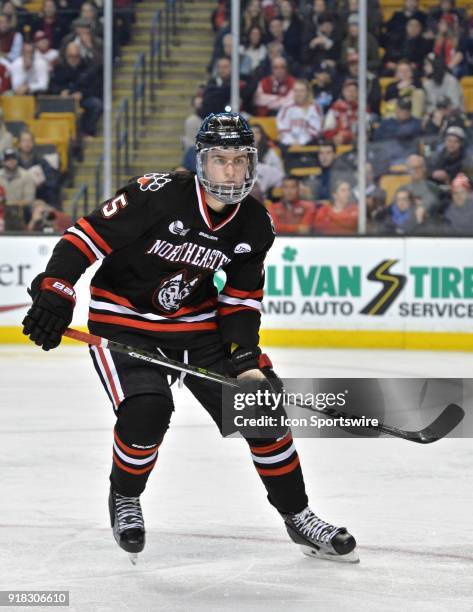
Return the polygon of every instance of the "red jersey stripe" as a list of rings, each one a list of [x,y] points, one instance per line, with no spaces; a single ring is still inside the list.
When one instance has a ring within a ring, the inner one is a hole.
[[[172,318],[178,317],[189,313],[193,313],[197,311],[203,310],[211,306],[216,307],[217,305],[217,298],[212,298],[194,306],[184,307],[180,308],[177,312],[169,316]]]
[[[264,469],[256,467],[257,472],[262,476],[278,476],[286,474],[296,469],[300,462],[298,455],[291,463],[285,466],[279,468],[273,469]]]
[[[91,286],[91,295],[93,296],[106,298],[115,303],[136,310],[138,310],[128,299],[106,290]],[[217,305],[217,298],[207,300],[195,306],[183,307],[168,317],[171,318],[175,318],[190,313],[205,309],[209,307]]]
[[[152,331],[163,332],[175,332],[213,330],[217,330],[217,325],[215,322],[211,323],[168,323],[155,323],[130,319],[126,317],[113,315],[103,315],[89,312],[89,320],[92,321],[124,326]]]
[[[136,449],[128,446],[121,441],[114,429],[114,437],[119,447],[125,452],[130,455],[141,456],[151,456],[159,447],[159,445],[156,445],[152,448],[145,450]]]
[[[103,297],[112,301],[120,305],[131,308],[135,308],[131,302],[125,298],[103,289],[97,288],[91,285],[90,290],[92,296]]]
[[[254,312],[261,312],[257,309],[249,306],[226,306],[224,307],[219,307],[218,310],[218,314],[221,316],[225,316],[230,315],[242,310],[248,310]]]
[[[89,264],[93,264],[97,259],[96,257],[85,243],[78,237],[74,235],[70,234],[63,235],[63,239],[71,243],[83,253],[87,257]]]
[[[256,290],[252,291],[246,291],[240,290],[233,288],[226,284],[222,292],[223,293],[231,297],[242,298],[242,299],[249,298],[262,298],[264,294],[263,289]]]
[[[113,377],[103,351],[103,347],[96,347],[103,366],[105,370],[113,396],[115,405],[117,407],[119,406],[120,402],[119,396],[114,382]]]
[[[110,254],[112,251],[112,249],[105,241],[95,230],[87,220],[82,218],[77,221],[77,223],[88,236],[93,239],[93,240],[106,254]]]
[[[290,431],[285,437],[280,440],[265,446],[250,446],[251,452],[256,455],[263,455],[271,452],[278,449],[288,443],[292,441],[292,435]]]
[[[115,453],[113,453],[113,460],[116,464],[119,467],[123,470],[128,472],[132,474],[139,475],[147,472],[152,470],[157,460],[157,457],[150,465],[146,467],[141,469],[137,469],[131,468],[123,464],[119,459]]]

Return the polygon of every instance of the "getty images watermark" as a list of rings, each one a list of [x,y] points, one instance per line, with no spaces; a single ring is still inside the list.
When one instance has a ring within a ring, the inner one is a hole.
[[[347,405],[348,390],[336,393],[324,392],[313,393],[291,392],[275,392],[268,389],[236,393],[233,397],[233,407],[236,412],[248,409],[256,409],[260,414],[256,416],[246,416],[242,414],[235,415],[234,420],[235,427],[276,427],[280,426],[295,427],[315,427],[319,429],[325,427],[377,427],[380,419],[360,416],[343,415],[342,411]],[[292,406],[309,409],[323,410],[329,412],[331,408],[337,415],[323,414],[313,414],[308,417],[302,416],[290,416],[281,410],[288,406]],[[274,412],[275,414],[261,414],[262,410]]]
[[[421,429],[437,418],[448,404],[453,403],[463,407],[472,418],[465,418],[462,424],[451,434],[457,437],[473,436],[473,379],[433,379],[332,378],[328,379],[283,379],[281,388],[269,387],[254,381],[241,381],[238,388],[222,388],[222,432],[224,436],[242,435],[247,438],[277,438],[284,435],[290,427],[294,437],[378,437],[382,435],[378,425],[386,424],[409,430]]]

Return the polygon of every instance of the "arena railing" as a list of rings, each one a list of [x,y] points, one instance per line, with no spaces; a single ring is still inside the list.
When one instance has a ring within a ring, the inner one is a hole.
[[[157,84],[163,75],[163,66],[170,54],[171,40],[173,36],[177,35],[178,16],[183,14],[184,0],[166,0],[165,8],[156,10],[150,29],[149,50],[149,58],[145,52],[140,53],[135,63],[132,76],[131,109],[131,114],[129,97],[122,98],[115,119],[116,146],[115,173],[115,181],[117,186],[127,175],[130,164],[130,154],[139,147],[140,129],[144,126],[147,115],[155,108]],[[96,208],[103,199],[102,185],[103,167],[103,155],[96,164],[94,175],[95,196],[94,202]]]
[[[102,153],[96,165],[94,173],[94,184],[95,188],[94,207],[97,208],[103,199],[103,183],[102,179],[103,167],[103,162],[104,158]]]
[[[130,128],[129,130],[130,123],[129,102],[128,98],[123,98],[118,109],[115,120],[116,146],[115,173],[116,186],[120,184],[123,178],[123,174],[129,172],[130,160],[129,154],[130,152]]]
[[[163,47],[163,21],[161,9],[158,9],[154,16],[150,31],[150,43],[149,52],[150,56],[149,63],[149,84],[150,104],[154,105],[156,98],[156,85],[158,80],[162,77],[163,69],[163,61],[162,57]]]
[[[73,222],[74,222],[80,217],[87,215],[89,210],[89,189],[88,184],[84,183],[80,187],[78,191],[75,195],[72,202],[71,209],[71,214]]]
[[[133,71],[132,105],[132,145],[133,149],[137,149],[138,145],[138,123],[142,127],[145,121],[146,111],[146,55],[143,51],[138,57],[135,63]]]

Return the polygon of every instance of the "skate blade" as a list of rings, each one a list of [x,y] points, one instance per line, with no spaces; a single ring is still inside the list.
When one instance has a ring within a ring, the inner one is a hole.
[[[360,561],[356,548],[349,553],[345,555],[339,555],[322,552],[308,546],[300,545],[300,549],[304,555],[309,557],[332,561],[342,563],[359,563]]]
[[[138,558],[138,554],[136,553],[128,553],[128,556],[130,561],[134,566],[137,564]]]

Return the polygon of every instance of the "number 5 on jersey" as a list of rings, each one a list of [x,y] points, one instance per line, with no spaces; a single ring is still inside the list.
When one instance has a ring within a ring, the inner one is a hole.
[[[104,218],[108,219],[112,217],[122,208],[127,207],[128,203],[126,199],[125,194],[122,194],[117,197],[105,203],[102,207],[101,211]]]

